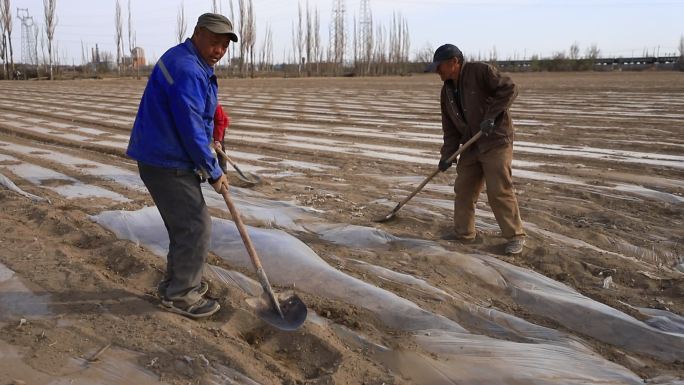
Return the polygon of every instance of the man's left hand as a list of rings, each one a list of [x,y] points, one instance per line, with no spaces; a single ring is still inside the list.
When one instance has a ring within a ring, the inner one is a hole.
[[[493,119],[488,119],[483,121],[480,125],[480,129],[482,133],[486,136],[488,136],[494,132],[495,128],[495,123]]]

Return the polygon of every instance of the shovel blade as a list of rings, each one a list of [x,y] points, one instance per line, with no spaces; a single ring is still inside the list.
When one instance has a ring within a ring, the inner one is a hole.
[[[237,173],[239,179],[244,182],[248,183],[252,185],[256,185],[261,183],[261,178],[253,173],[249,173],[245,174],[241,172]]]
[[[303,301],[295,294],[290,292],[279,295],[278,302],[283,315],[282,317],[273,305],[272,301],[265,292],[260,298],[253,298],[251,303],[255,308],[256,313],[259,318],[276,328],[285,331],[295,331],[303,324],[307,317],[308,311]]]

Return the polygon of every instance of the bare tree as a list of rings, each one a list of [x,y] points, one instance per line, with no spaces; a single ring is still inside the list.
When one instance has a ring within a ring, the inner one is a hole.
[[[7,41],[6,38],[4,16],[4,8],[0,2],[0,59],[3,63],[3,78],[7,78],[8,68],[7,70],[6,45]]]
[[[178,44],[182,43],[185,37],[187,29],[187,22],[185,18],[184,5],[182,1],[178,11],[177,20],[176,31]]]
[[[219,6],[218,8],[217,0],[212,0],[212,13],[219,13]]]
[[[137,70],[138,66],[138,58],[133,56],[133,51],[136,45],[135,38],[135,33],[133,30],[133,24],[131,21],[132,16],[131,7],[131,0],[128,0],[128,54],[131,58],[131,63],[133,66],[133,68]]]
[[[296,57],[298,68],[298,72],[301,76],[302,66],[302,62],[303,54],[305,47],[305,43],[303,33],[303,22],[301,2],[298,2],[298,20],[295,39],[295,45],[294,49],[297,57]]]
[[[312,60],[313,46],[313,21],[311,16],[311,12],[308,0],[307,0],[306,7],[306,21],[305,44],[306,68],[307,75],[310,76],[310,64]]]
[[[240,24],[240,35],[242,40],[242,44],[240,44],[240,73],[244,75],[245,71],[244,66],[248,57],[251,64],[251,74],[253,77],[254,63],[254,47],[256,40],[256,28],[255,17],[252,0],[246,5],[244,0],[239,0]]]
[[[421,63],[427,63],[425,64],[432,62],[434,50],[430,44],[426,43],[416,54],[415,59],[416,62]]]
[[[233,0],[229,0],[230,14],[230,19],[233,24],[235,29],[235,25],[236,21],[235,18],[234,9]],[[234,58],[235,56],[235,48],[236,44],[231,44],[232,48],[232,53],[231,51],[230,59]]]
[[[313,56],[316,63],[316,70],[317,74],[320,74],[320,64],[323,60],[324,49],[321,47],[320,32],[320,12],[316,6],[314,11],[313,32],[312,38],[313,50]]]
[[[254,77],[254,49],[256,42],[256,26],[254,9],[253,4],[253,0],[249,0],[248,17],[247,15],[248,22],[249,36],[249,40],[243,42],[243,44],[247,44],[249,52],[250,57],[251,73],[251,77]]]
[[[273,55],[273,42],[272,31],[269,25],[267,25],[260,55],[259,66],[260,70],[265,71],[272,71]]]
[[[40,38],[40,42],[41,56],[43,65],[47,67],[48,65],[48,61],[45,50],[47,45],[46,38],[46,34],[42,33],[39,33]]]
[[[684,36],[683,34],[680,38],[678,49],[680,54],[680,59],[683,60],[684,60]]]
[[[39,75],[40,63],[39,59],[38,58],[38,42],[39,28],[38,26],[35,22],[29,32],[33,35],[31,40],[33,45],[33,46],[29,48],[32,50],[32,56],[35,57],[36,61],[37,69],[37,75]]]
[[[123,62],[123,36],[121,8],[119,0],[117,0],[115,6],[115,32],[117,52],[116,53],[116,60],[119,77],[121,75],[121,71]]]
[[[352,24],[353,28],[352,33],[352,38],[353,66],[355,69],[358,64],[359,56],[359,38],[357,35],[357,28],[356,15],[353,15],[352,20]]]
[[[578,60],[579,58],[579,53],[580,49],[579,46],[577,42],[574,42],[571,46],[569,50],[569,58],[572,60]]]
[[[248,46],[247,43],[250,39],[247,17],[248,19],[247,9],[245,5],[244,0],[238,0],[239,22],[239,33],[242,40],[240,46],[239,69],[241,76],[244,72],[245,54]]]
[[[393,16],[390,27],[389,46],[389,53],[388,55],[389,61],[392,65],[392,72],[399,73],[404,72],[404,64],[408,61],[408,57],[410,46],[410,40],[407,21],[398,13],[394,13]]]
[[[600,50],[596,44],[592,44],[586,51],[585,57],[590,60],[592,61],[596,60],[599,56],[600,54]]]
[[[86,52],[86,48],[84,44],[83,40],[81,40],[81,63],[84,67],[87,63]]]
[[[375,49],[372,60],[375,64],[375,70],[376,74],[382,74],[385,70],[385,66],[387,62],[386,51],[386,38],[385,27],[379,24],[376,29],[375,45]]]
[[[496,65],[496,64],[498,60],[498,56],[496,46],[492,46],[492,51],[490,51],[490,56],[489,60],[492,65]]]
[[[8,55],[11,72],[14,72],[15,68],[13,60],[13,49],[11,36],[12,34],[12,28],[13,24],[10,4],[10,0],[2,0],[2,16],[4,19],[4,29],[7,36],[7,40],[6,47],[8,47],[9,57]]]
[[[43,0],[44,9],[45,25],[45,30],[48,42],[49,73],[50,80],[54,80],[53,66],[52,43],[54,36],[55,29],[58,22],[56,15],[55,17],[56,4],[56,0]]]

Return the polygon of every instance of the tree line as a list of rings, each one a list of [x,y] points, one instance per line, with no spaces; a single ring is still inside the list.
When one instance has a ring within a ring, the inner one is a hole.
[[[383,23],[374,18],[369,0],[361,0],[358,13],[354,12],[350,20],[344,0],[332,0],[331,22],[327,27],[328,38],[327,43],[322,39],[321,13],[318,7],[299,1],[296,18],[292,21],[291,44],[283,49],[281,61],[276,64],[272,29],[268,23],[257,35],[257,17],[252,0],[227,0],[228,10],[220,9],[221,0],[210,0],[211,12],[223,13],[231,19],[240,38],[239,44],[232,44],[227,55],[215,66],[218,76],[232,76],[247,77],[281,75],[290,76],[371,76],[394,75],[422,72],[426,63],[430,62],[434,51],[432,46],[426,44],[410,59],[411,43],[408,20],[399,12],[394,12],[389,20]],[[120,76],[140,75],[141,71],[150,71],[150,65],[143,66],[141,59],[142,50],[136,46],[136,36],[132,21],[131,0],[128,0],[127,18],[122,9],[120,0],[115,0],[114,20],[115,54],[81,42],[81,65],[70,68],[87,76],[114,72]],[[602,51],[594,44],[581,55],[579,44],[573,43],[568,51],[557,51],[549,59],[534,55],[519,61],[517,57],[499,60],[495,47],[485,54],[467,56],[470,61],[485,61],[508,70],[543,71],[579,71],[596,69]],[[57,23],[56,0],[44,0],[44,23],[40,28],[36,25],[33,30],[36,63],[32,63],[36,76],[40,77],[42,72],[51,79],[55,78],[53,67],[62,68],[68,60],[60,59],[59,44],[53,44]],[[9,0],[0,0],[0,57],[3,79],[11,78],[16,72],[12,43],[12,14]],[[175,33],[177,43],[181,43],[190,33],[183,2],[177,10]],[[675,67],[684,70],[684,35],[679,42],[679,62]],[[124,30],[124,19],[127,19],[127,29]],[[38,55],[39,42],[42,55]]]

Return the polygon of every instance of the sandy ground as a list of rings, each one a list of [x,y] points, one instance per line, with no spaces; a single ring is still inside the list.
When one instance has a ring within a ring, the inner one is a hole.
[[[265,182],[245,191],[252,198],[309,208],[316,221],[370,227],[399,238],[431,241],[455,255],[484,255],[542,275],[640,322],[653,321],[644,309],[663,311],[679,328],[669,329],[675,350],[684,334],[684,264],[684,74],[650,72],[644,73],[513,74],[521,93],[512,111],[517,130],[514,175],[521,211],[529,236],[524,254],[514,257],[502,255],[503,242],[483,193],[478,204],[478,227],[484,235],[481,244],[463,245],[438,239],[450,229],[454,169],[439,175],[389,223],[377,224],[371,219],[388,212],[435,168],[440,145],[439,84],[433,75],[393,78],[230,80],[220,82],[220,99],[234,121],[227,138],[229,152],[242,169],[259,174]],[[479,383],[466,369],[462,382],[435,378],[410,368],[413,355],[441,360],[440,354],[427,350],[407,328],[398,327],[362,303],[305,291],[299,293],[314,314],[296,333],[281,332],[259,321],[245,300],[250,296],[211,277],[211,296],[220,300],[222,311],[208,320],[197,322],[160,310],[154,289],[163,274],[164,260],[144,245],[122,239],[90,217],[111,210],[134,211],[153,204],[145,191],[120,184],[88,162],[114,166],[135,174],[135,164],[124,156],[126,141],[145,81],[0,82],[0,172],[22,190],[50,201],[36,201],[4,188],[0,195],[0,385],[17,381],[40,385],[59,378],[81,383],[126,384],[134,377],[138,383],[201,384],[398,384]],[[684,354],[668,358],[632,349],[622,342],[636,337],[611,329],[600,332],[591,317],[582,328],[563,323],[563,307],[544,309],[521,305],[514,290],[498,291],[494,285],[478,284],[450,258],[433,258],[389,243],[386,248],[367,246],[359,238],[343,244],[304,229],[312,223],[308,218],[292,218],[297,226],[249,214],[249,204],[243,203],[248,225],[282,230],[305,243],[327,263],[350,276],[409,300],[427,311],[448,318],[474,334],[504,339],[454,307],[453,301],[386,275],[396,271],[475,304],[573,337],[595,355],[654,383],[674,383],[684,377]],[[249,265],[234,265],[212,252],[209,263],[255,278]],[[224,208],[211,207],[214,218],[231,218]],[[382,354],[368,346],[385,346],[396,354]],[[384,275],[363,264],[386,268]],[[512,378],[488,383],[518,383]],[[105,347],[98,359],[88,360]],[[68,166],[63,159],[78,159]]]

